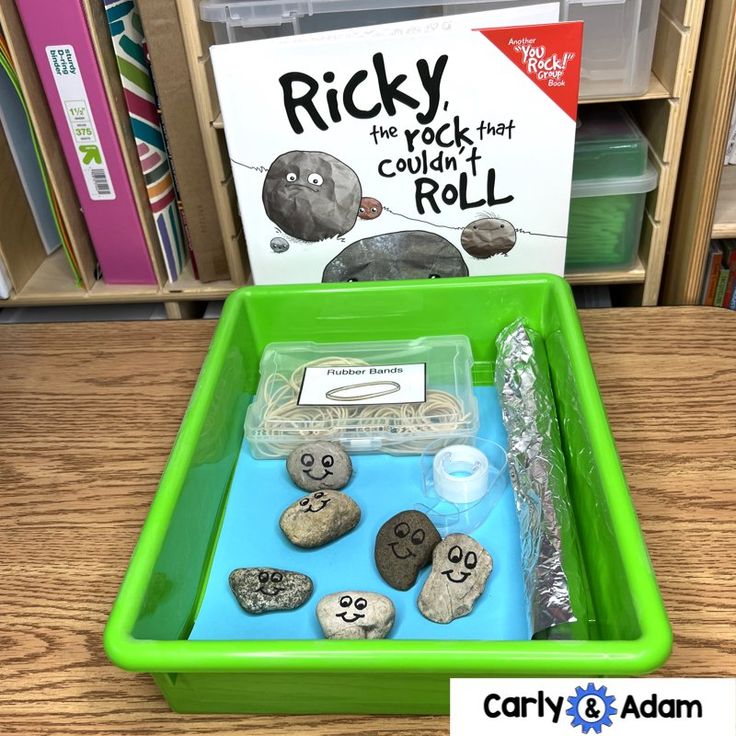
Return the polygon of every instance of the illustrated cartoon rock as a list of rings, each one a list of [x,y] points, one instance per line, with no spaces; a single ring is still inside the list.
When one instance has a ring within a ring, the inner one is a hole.
[[[359,218],[365,220],[372,220],[378,218],[381,214],[383,210],[383,206],[377,199],[369,197],[363,197],[361,200],[358,215]]]
[[[312,242],[342,235],[351,230],[357,219],[361,198],[361,184],[355,172],[343,162],[326,153],[315,151],[291,151],[281,155],[273,161],[266,175],[262,192],[262,199],[266,214],[283,232],[301,240]]]
[[[360,591],[344,591],[324,596],[317,605],[317,617],[326,639],[381,639],[386,637],[394,624],[395,616],[395,607],[390,599],[380,594]]]
[[[327,489],[334,490],[339,490],[346,486],[352,476],[352,463],[349,456],[339,444],[328,441],[314,441],[301,444],[290,453],[286,462],[287,471],[293,482],[302,489],[310,492]]]
[[[492,570],[493,562],[491,556],[482,545],[472,538],[464,534],[450,534],[434,548],[431,573],[425,582],[418,599],[419,611],[428,619],[437,623],[448,623],[471,612],[477,600],[482,593]]]
[[[246,612],[254,614],[283,610],[291,610],[299,607],[312,595],[313,585],[311,578],[301,573],[266,567],[256,568],[237,568],[229,574],[229,585],[238,602]]]
[[[324,269],[322,281],[328,283],[354,281],[370,281],[400,279],[443,278],[468,275],[468,269],[459,250],[446,239],[431,232],[413,230],[381,234],[354,242],[338,254]]]
[[[419,572],[431,562],[433,550],[441,540],[440,534],[430,519],[424,513],[414,510],[407,510],[396,514],[383,524],[377,534],[374,551],[374,559],[380,575],[389,585],[399,590],[407,590],[415,584]]]
[[[461,245],[466,252],[475,258],[484,259],[501,254],[507,254],[514,246],[516,242],[516,229],[510,222],[497,218],[485,217],[473,221],[463,229],[461,236]]]

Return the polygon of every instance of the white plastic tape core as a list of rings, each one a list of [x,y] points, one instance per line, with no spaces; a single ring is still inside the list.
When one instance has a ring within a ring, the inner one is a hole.
[[[437,495],[450,502],[461,504],[474,502],[483,497],[488,491],[490,470],[487,456],[478,448],[468,445],[452,445],[440,450],[435,456],[433,462],[433,471],[434,485]]]

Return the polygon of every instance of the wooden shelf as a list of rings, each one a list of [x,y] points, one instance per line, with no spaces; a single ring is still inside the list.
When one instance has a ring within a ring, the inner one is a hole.
[[[650,80],[648,88],[642,95],[636,96],[619,96],[600,98],[588,98],[579,100],[579,104],[592,104],[623,101],[640,101],[654,99],[665,99],[671,97],[671,93],[662,83],[652,71],[650,76]]]
[[[712,233],[712,237],[718,239],[736,237],[736,165],[723,166],[716,204]]]
[[[640,259],[638,259],[633,268],[626,270],[606,270],[587,272],[565,274],[565,279],[572,285],[601,285],[630,284],[643,283],[646,278],[646,270]]]
[[[9,299],[0,301],[0,306],[27,306],[110,303],[154,302],[224,299],[236,286],[230,281],[221,281],[209,283],[201,283],[195,279],[191,270],[191,263],[187,265],[178,282],[168,284],[162,289],[156,286],[138,285],[110,285],[99,279],[88,292],[75,285],[63,252],[58,250],[43,261],[41,265],[19,293],[11,295]]]

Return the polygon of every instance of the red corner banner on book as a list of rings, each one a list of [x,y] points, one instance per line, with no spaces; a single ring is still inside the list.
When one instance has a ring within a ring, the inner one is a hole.
[[[572,118],[576,119],[578,99],[578,91],[581,59],[579,51],[582,41],[583,24],[578,22],[534,27],[515,27],[484,29],[479,30],[535,84],[541,89],[564,111]]]

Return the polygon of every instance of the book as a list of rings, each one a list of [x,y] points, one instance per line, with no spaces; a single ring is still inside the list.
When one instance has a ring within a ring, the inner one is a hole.
[[[200,131],[195,95],[185,61],[187,56],[183,38],[185,30],[181,24],[176,2],[169,0],[138,0],[137,3],[162,113],[162,118],[181,204],[183,222],[187,231],[199,279],[204,282],[230,278],[230,274],[217,213],[217,207],[207,171],[208,167],[204,144]],[[201,35],[212,35],[211,24],[202,23],[200,27]]]
[[[580,66],[581,23],[559,23],[502,27],[509,17],[520,17],[518,9],[444,17],[441,24],[424,21],[215,46],[211,53],[231,163],[255,283],[333,282],[540,272],[563,274],[570,194]],[[543,21],[557,16],[556,6],[537,8]]]
[[[712,307],[723,255],[723,251],[721,245],[718,241],[711,241],[706,262],[704,281],[701,296],[701,304],[711,306]]]
[[[52,10],[44,0],[17,0],[17,6],[54,120],[56,128],[105,281],[112,283],[156,284],[157,281],[113,117],[83,6],[78,0],[56,0]]]
[[[4,131],[39,232],[46,254],[50,254],[62,246],[77,285],[82,284],[79,269],[60,210],[58,200],[51,185],[47,166],[41,152],[37,134],[8,44],[0,28],[0,125]]]
[[[731,272],[727,268],[721,267],[719,274],[715,292],[713,304],[718,307],[722,306],[725,293],[729,278]]]
[[[186,260],[186,248],[179,215],[175,188],[149,66],[147,59],[140,21],[134,0],[104,0],[106,13],[130,120],[132,133],[135,139],[141,169],[145,179],[148,198],[156,227],[156,233],[169,280],[174,281],[178,278]]]

